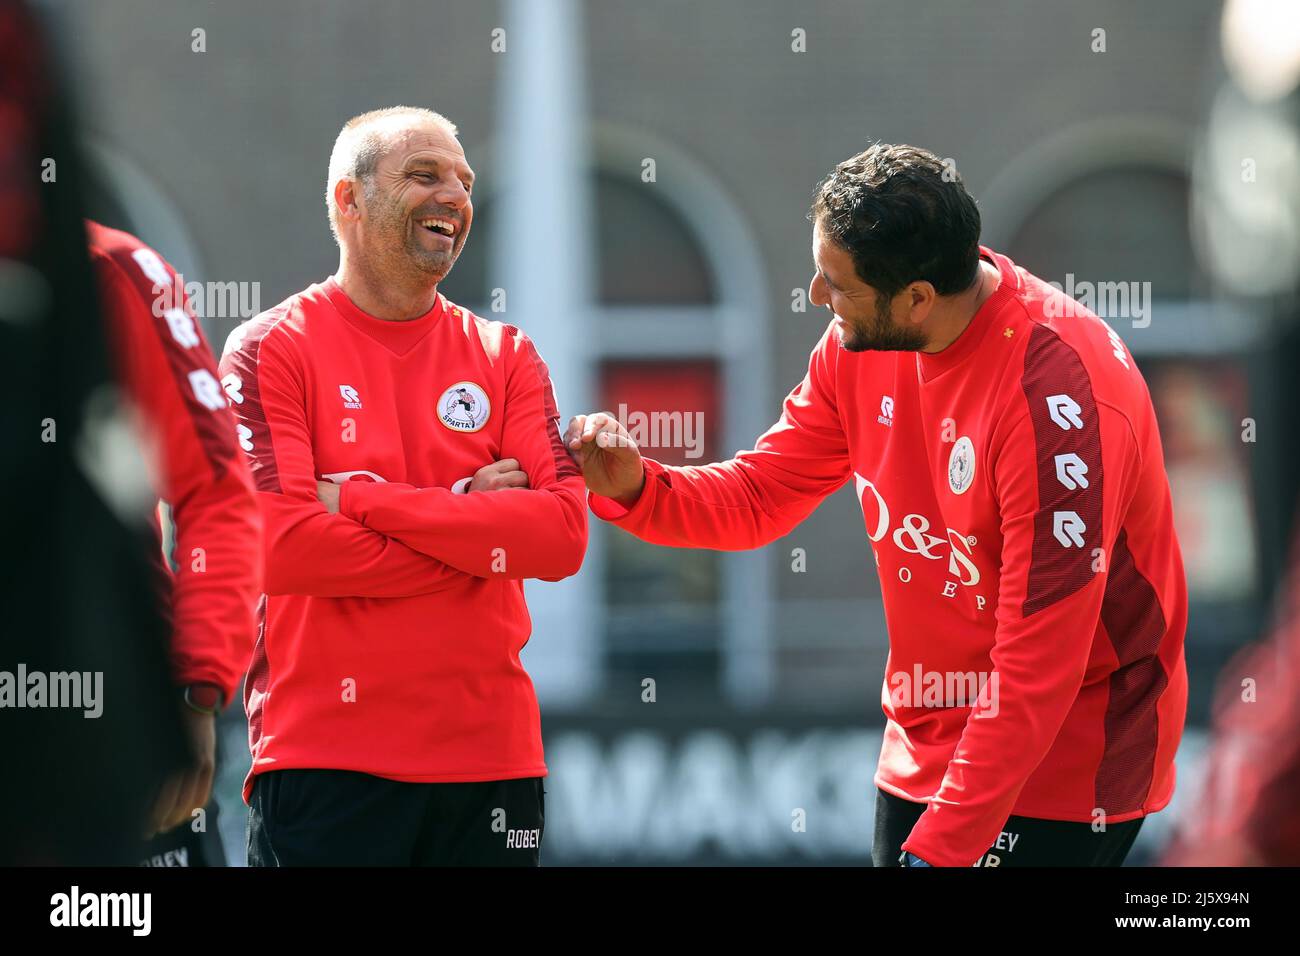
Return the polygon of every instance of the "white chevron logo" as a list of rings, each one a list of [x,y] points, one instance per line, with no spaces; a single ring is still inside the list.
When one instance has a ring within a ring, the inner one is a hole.
[[[1065,511],[1053,513],[1053,534],[1063,547],[1068,548],[1072,546],[1082,548],[1084,544],[1082,533],[1087,530],[1085,524],[1077,513],[1072,511]]]
[[[1067,489],[1088,488],[1089,484],[1087,477],[1088,469],[1087,465],[1077,454],[1070,453],[1055,456],[1055,468],[1058,481]]]
[[[244,400],[242,389],[243,382],[241,376],[236,372],[232,371],[223,377],[221,381],[229,402],[232,404],[243,404]]]
[[[1052,420],[1063,430],[1068,430],[1072,428],[1083,428],[1083,423],[1080,416],[1081,408],[1069,395],[1063,394],[1048,396],[1046,400]]]

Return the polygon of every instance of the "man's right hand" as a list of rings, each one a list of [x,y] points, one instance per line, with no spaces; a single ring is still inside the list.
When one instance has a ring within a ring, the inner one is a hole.
[[[613,499],[625,508],[631,508],[639,498],[645,483],[645,469],[639,450],[622,424],[608,412],[602,412],[589,415],[578,415],[571,419],[564,440],[582,471],[585,483],[591,492]]]

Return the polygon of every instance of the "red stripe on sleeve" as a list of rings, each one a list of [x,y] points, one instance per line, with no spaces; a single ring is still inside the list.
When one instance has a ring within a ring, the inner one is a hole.
[[[1026,348],[1022,386],[1034,428],[1039,496],[1031,562],[1022,614],[1025,618],[1077,592],[1094,579],[1094,551],[1102,547],[1103,467],[1099,419],[1088,373],[1077,353],[1046,326],[1037,325]]]
[[[271,432],[261,400],[259,382],[262,344],[266,336],[284,316],[284,311],[273,310],[236,328],[226,343],[226,351],[221,360],[222,386],[236,416],[236,427],[240,445],[248,457],[248,461],[257,491],[283,493],[272,443]]]
[[[145,335],[145,322],[149,320],[170,374],[177,385],[204,459],[212,469],[214,480],[224,477],[236,455],[228,437],[231,421],[221,387],[213,373],[214,357],[174,271],[160,256],[141,244],[129,249],[112,231],[91,232],[92,240],[108,235],[103,244],[92,242],[92,253],[99,268],[101,294],[106,298],[105,306],[122,317],[113,327],[121,338],[120,349],[135,349],[143,346],[124,337],[134,334]]]
[[[577,467],[564,445],[560,425],[560,416],[554,394],[553,385],[548,368],[530,338],[521,334],[520,341],[526,358],[530,360],[542,384],[544,413],[549,425],[547,430],[557,474],[557,481],[579,475]]]
[[[1101,614],[1102,619],[1120,665],[1109,678],[1109,698],[1105,715],[1105,747],[1096,778],[1096,804],[1112,813],[1134,811],[1142,806],[1152,785],[1159,732],[1157,705],[1170,680],[1157,654],[1168,627],[1157,595],[1149,580],[1138,570],[1127,540],[1127,531],[1122,529],[1115,543]]]

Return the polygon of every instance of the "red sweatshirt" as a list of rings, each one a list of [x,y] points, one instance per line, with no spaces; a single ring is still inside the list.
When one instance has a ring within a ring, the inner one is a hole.
[[[171,505],[176,534],[177,572],[173,580],[159,550],[154,567],[171,584],[172,660],[177,684],[207,683],[220,687],[228,702],[247,666],[255,631],[254,614],[262,571],[260,542],[261,523],[247,467],[235,441],[235,425],[218,380],[214,357],[172,268],[157,253],[129,234],[87,222],[89,249],[119,374],[128,395],[142,416],[160,456],[160,487],[154,490]]]
[[[538,706],[533,686],[518,657],[531,632],[522,579],[556,580],[577,573],[585,551],[587,530],[582,480],[563,446],[549,373],[528,337],[512,326],[485,321],[439,297],[429,313],[405,322],[381,321],[359,310],[330,277],[235,329],[220,365],[265,516],[266,577],[262,627],[245,692],[253,760],[244,798],[256,773],[283,768],[345,769],[413,782],[483,781],[545,775]],[[466,478],[502,458],[516,458],[529,478],[529,489],[462,493]],[[330,514],[317,499],[317,479],[342,483],[339,514]]]
[[[1105,323],[1006,258],[983,249],[1002,274],[1000,284],[956,342],[940,353],[844,351],[833,322],[813,352],[806,378],[786,399],[780,422],[732,461],[703,467],[668,467],[648,460],[645,491],[629,511],[609,499],[591,495],[593,512],[654,543],[723,549],[755,548],[791,531],[825,497],[853,476],[876,559],[890,638],[882,705],[887,721],[875,783],[897,797],[930,804],[903,847],[934,865],[971,865],[993,844],[1009,815],[1084,822],[1120,822],[1160,810],[1170,801],[1187,696],[1183,648],[1187,598],[1160,438],[1146,385],[1126,348]]]

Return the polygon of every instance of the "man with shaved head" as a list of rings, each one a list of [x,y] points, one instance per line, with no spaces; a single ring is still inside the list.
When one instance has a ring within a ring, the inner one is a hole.
[[[431,110],[399,107],[362,114],[342,127],[330,159],[325,204],[340,253],[338,271],[234,330],[220,366],[266,522],[266,573],[260,631],[245,690],[253,763],[243,791],[250,808],[250,865],[537,865],[543,829],[543,759],[538,701],[518,654],[531,635],[523,579],[557,580],[577,572],[585,552],[587,530],[581,478],[563,446],[549,372],[528,337],[516,327],[481,319],[438,293],[471,231],[474,176],[451,121]]]

